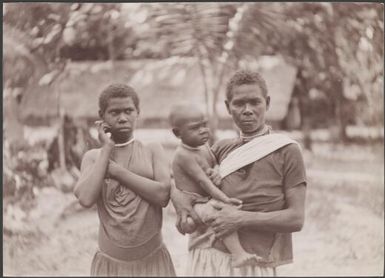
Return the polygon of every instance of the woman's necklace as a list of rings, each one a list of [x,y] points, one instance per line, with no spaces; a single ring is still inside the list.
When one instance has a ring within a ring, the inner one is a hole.
[[[272,128],[268,125],[265,125],[262,130],[255,134],[250,136],[245,136],[244,134],[240,133],[240,138],[244,141],[249,141],[257,137],[270,133],[271,129]]]
[[[128,141],[124,143],[116,144],[113,146],[118,147],[123,147],[128,145],[134,141],[134,138],[133,138]]]

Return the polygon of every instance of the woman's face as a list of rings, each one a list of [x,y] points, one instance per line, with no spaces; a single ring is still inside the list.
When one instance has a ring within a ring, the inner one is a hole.
[[[260,130],[264,126],[265,122],[265,114],[269,107],[270,98],[265,96],[260,88],[257,84],[245,84],[233,88],[233,95],[231,100],[226,102],[227,109],[229,113],[233,117],[234,122],[242,132],[244,134],[248,134],[252,135]]]
[[[108,100],[108,104],[106,109],[102,117],[103,121],[110,126],[110,131],[112,135],[113,140],[118,143],[123,142],[127,140],[132,137],[133,132],[139,112],[134,103],[131,97],[116,97]]]

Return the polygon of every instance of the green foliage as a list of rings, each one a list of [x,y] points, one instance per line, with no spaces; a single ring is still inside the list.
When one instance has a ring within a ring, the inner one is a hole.
[[[345,125],[354,113],[350,108],[352,101],[356,101],[355,107],[366,106],[366,113],[360,109],[354,109],[365,113],[355,114],[355,119],[366,119],[361,123],[368,124],[380,124],[383,112],[381,100],[383,93],[382,83],[383,69],[383,5],[378,4],[348,3],[288,3],[282,5],[282,12],[286,15],[286,25],[292,29],[292,35],[283,40],[270,42],[277,52],[285,56],[298,67],[301,96],[302,101],[310,98],[309,92],[314,88],[320,91],[327,97],[328,105],[334,109],[334,118],[340,121],[341,125]],[[344,110],[350,110],[350,113],[345,113]],[[304,115],[308,117],[312,115]]]
[[[179,4],[154,4],[148,7],[149,13],[148,22],[151,26],[151,34],[159,39],[160,44],[165,46],[168,51],[170,56],[195,56],[199,52],[207,57],[210,61],[217,62],[224,51],[229,51],[233,57],[247,56],[251,56],[255,57],[264,50],[266,40],[279,32],[278,27],[282,27],[279,21],[279,17],[270,6],[265,3],[246,3],[242,4],[226,3],[211,3],[197,4],[181,3]],[[239,8],[243,8],[242,12],[239,12]]]
[[[60,56],[60,49],[63,45],[62,34],[70,12],[70,4],[58,3],[6,3],[5,8],[4,17],[3,15],[5,48],[4,55],[5,79],[5,84],[10,87],[20,87],[25,89],[29,85],[36,84],[41,77],[48,72],[64,68],[65,63]],[[19,69],[25,65],[25,71]],[[15,63],[17,67],[11,66]]]
[[[57,78],[66,76],[66,67],[67,59],[79,60],[92,59],[114,60],[123,58],[128,48],[133,48],[136,43],[132,28],[124,19],[120,10],[120,4],[99,4],[87,3],[81,4],[59,3],[6,3],[4,16],[5,66],[5,76],[6,84],[11,87],[26,87],[29,81],[37,83],[34,77],[38,80],[44,75],[46,76],[42,83],[47,85],[53,83]]]
[[[59,50],[63,43],[61,36],[68,19],[71,5],[66,3],[6,3],[6,11],[4,15],[4,22],[23,33],[23,34],[29,42],[25,45],[30,48],[31,52],[36,54],[48,64],[56,62],[58,58]]]
[[[6,141],[4,149],[4,173],[3,192],[4,196],[9,201],[10,199],[12,203],[16,202],[29,203],[35,198],[35,192],[36,188],[40,188],[52,185],[52,181],[49,176],[44,165],[46,162],[46,152],[43,146],[36,146],[31,148],[30,146],[20,146],[16,148],[10,145]]]
[[[266,45],[266,40],[283,34],[285,30],[283,23],[278,14],[274,12],[274,7],[264,3],[244,3],[240,4],[230,3],[193,3],[171,4],[153,4],[148,7],[147,23],[151,26],[150,36],[157,38],[162,52],[166,52],[170,56],[177,56],[181,57],[192,56],[197,56],[205,91],[206,111],[210,120],[210,126],[214,134],[218,124],[216,107],[218,100],[218,96],[222,89],[227,74],[235,69],[241,59],[255,58],[265,51]]]
[[[164,58],[180,56],[198,58],[204,83],[208,114],[215,119],[218,95],[226,78],[226,73],[261,55],[281,55],[298,68],[297,87],[303,117],[310,119],[314,124],[317,120],[312,118],[311,109],[305,110],[308,103],[320,101],[312,98],[310,93],[314,88],[324,95],[323,104],[331,108],[333,121],[343,128],[350,122],[361,124],[383,124],[383,44],[384,40],[383,19],[383,5],[375,3],[246,3],[143,3],[139,4],[91,3],[6,3],[4,17],[4,38],[5,44],[4,67],[5,85],[12,87],[25,87],[29,80],[47,74],[42,83],[51,84],[65,71],[66,59],[122,59],[126,57],[141,57]],[[329,109],[325,109],[325,118],[330,118]],[[350,111],[353,106],[357,114],[343,112]]]
[[[121,4],[108,3],[98,4],[88,3],[86,4],[73,4],[71,8],[71,13],[64,32],[64,38],[67,44],[62,50],[61,54],[66,57],[76,60],[108,60],[121,59],[125,57],[125,53],[128,48],[133,48],[136,42],[134,32],[124,16],[121,12]]]
[[[343,129],[350,122],[355,123],[361,118],[363,124],[380,124],[383,112],[382,104],[383,48],[383,6],[379,4],[347,3],[223,3],[198,4],[182,3],[180,4],[154,4],[149,7],[148,21],[154,36],[158,38],[159,45],[171,56],[195,56],[201,58],[202,74],[206,79],[207,95],[214,95],[212,104],[215,108],[216,95],[223,81],[223,68],[235,68],[245,60],[254,59],[261,55],[282,55],[299,69],[298,83],[297,88],[299,92],[303,111],[308,104],[314,101],[309,94],[312,89],[318,89],[326,98],[326,105],[331,108],[333,120]],[[362,111],[365,106],[367,111],[364,115],[358,114],[351,120],[352,111]],[[311,112],[304,111],[303,116],[312,120]]]

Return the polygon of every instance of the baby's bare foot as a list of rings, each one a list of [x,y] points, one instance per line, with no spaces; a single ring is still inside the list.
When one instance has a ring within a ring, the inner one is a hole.
[[[232,256],[232,267],[236,268],[248,265],[256,265],[264,259],[254,254],[250,254],[245,252],[246,253],[234,254]]]

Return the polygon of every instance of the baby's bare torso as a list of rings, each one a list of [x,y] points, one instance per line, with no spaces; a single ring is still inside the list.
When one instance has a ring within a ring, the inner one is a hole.
[[[173,159],[172,167],[176,186],[178,189],[199,194],[203,196],[209,196],[190,176],[185,169],[186,163],[193,163],[194,159],[198,163],[203,172],[206,172],[206,169],[214,167],[216,163],[214,158],[208,147],[204,145],[200,147],[196,150],[190,150],[185,148],[181,146],[178,146]],[[181,158],[184,157],[184,159]]]

